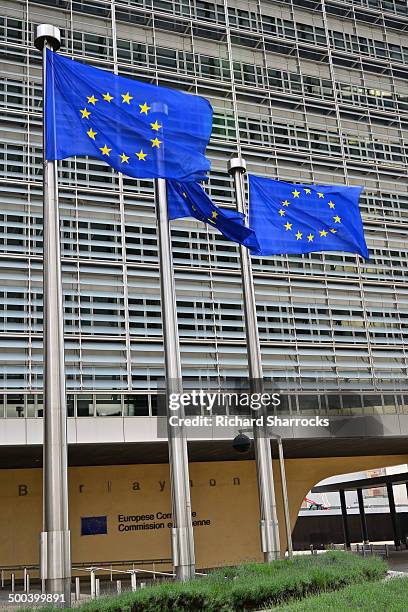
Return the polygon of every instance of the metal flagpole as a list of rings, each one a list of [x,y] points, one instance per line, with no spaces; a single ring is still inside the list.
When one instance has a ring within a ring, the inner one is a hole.
[[[47,86],[46,61],[46,49],[58,50],[60,46],[60,30],[52,25],[42,24],[37,27],[34,44],[43,54],[43,198],[43,243],[44,247],[43,270],[44,354],[44,434],[43,457],[43,528],[40,551],[41,563],[41,576],[46,593],[60,594],[64,596],[64,602],[58,601],[59,607],[71,607],[71,576],[70,535],[68,517],[67,437],[67,422],[65,384],[63,310],[60,247],[60,233],[57,174],[57,162],[45,160],[46,131],[45,126],[45,105]]]
[[[283,447],[282,437],[278,435],[276,436],[278,444],[279,461],[281,480],[281,486],[283,502],[286,532],[288,555],[289,559],[293,557],[293,549],[292,534],[290,520],[289,500],[288,499],[287,486],[285,464],[284,454]]]
[[[187,442],[183,425],[171,426],[168,421],[168,436],[172,507],[172,547],[173,563],[177,579],[184,581],[194,577],[195,571],[194,538],[193,536]],[[161,295],[161,304],[163,320],[163,331],[164,345],[167,401],[171,393],[182,394],[182,379],[177,318],[175,286],[167,205],[167,196],[166,179],[155,179],[155,191],[159,246]],[[175,415],[181,418],[185,417],[182,405]]]
[[[267,432],[266,422],[263,427],[254,426],[253,432],[259,496],[261,545],[265,563],[280,558],[280,546],[275,495],[271,448]],[[262,387],[263,374],[256,314],[256,305],[251,262],[247,248],[240,245],[240,254],[245,320],[249,376],[252,389],[259,391]],[[246,161],[239,156],[230,160],[228,166],[228,173],[233,176],[238,211],[245,214],[245,200],[242,177],[246,170]]]

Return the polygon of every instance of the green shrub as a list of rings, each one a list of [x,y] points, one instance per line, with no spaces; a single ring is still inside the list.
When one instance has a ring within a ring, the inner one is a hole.
[[[335,592],[322,594],[297,601],[290,604],[278,607],[272,607],[273,611],[292,612],[343,612],[351,610],[358,610],[364,612],[405,612],[408,608],[408,578],[395,578],[386,582],[381,582],[365,584],[352,585]]]
[[[316,556],[305,555],[297,556],[290,560],[282,560],[267,564],[259,564],[251,563],[231,568],[218,569],[209,573],[207,577],[192,580],[186,583],[164,583],[117,596],[100,598],[90,601],[79,608],[80,612],[242,612],[280,605],[294,599],[298,599],[321,592],[338,589],[344,586],[369,580],[378,580],[386,573],[386,564],[379,558],[363,558],[350,553],[330,551]]]

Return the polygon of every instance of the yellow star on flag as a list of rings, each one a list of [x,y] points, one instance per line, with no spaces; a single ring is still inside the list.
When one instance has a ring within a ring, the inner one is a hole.
[[[109,156],[110,152],[112,149],[107,147],[106,143],[103,147],[100,147],[100,149],[103,155],[105,155]]]
[[[287,200],[283,201],[282,200],[282,205],[287,207],[288,205],[289,207],[290,202]]]
[[[331,230],[330,228],[330,232],[334,234],[337,233],[337,230],[332,228]]]
[[[322,230],[319,232],[320,236],[325,237],[328,235],[328,232],[324,230]]]
[[[140,150],[140,152],[136,153],[136,157],[137,156],[139,160],[145,161],[145,159],[147,156],[147,154],[142,151],[144,150]]]
[[[295,235],[297,240],[301,239],[302,238],[302,234],[298,229],[298,231]]]
[[[309,195],[311,194],[311,189],[307,188],[306,187],[305,192],[308,196]]]
[[[94,105],[95,105],[98,100],[93,94],[92,96],[88,97],[87,98],[88,103],[90,103]]]
[[[91,113],[85,108],[80,110],[80,111],[82,115],[82,119],[86,118],[87,119],[88,119]]]
[[[285,215],[285,212],[282,208],[281,210],[280,208],[279,213],[281,217]]]
[[[112,102],[111,101],[113,98],[114,97],[110,95],[108,91],[106,94],[102,94],[103,99],[108,102]]]
[[[314,238],[314,235],[310,233],[307,237],[309,242],[312,242]]]
[[[157,119],[155,122],[150,124],[152,129],[152,130],[157,131],[163,127],[158,123]]]
[[[187,199],[187,195],[184,191],[182,194],[185,199]]]
[[[131,96],[130,95],[128,91],[126,94],[121,94],[122,99],[122,103],[125,103],[130,104],[130,101],[134,98]]]
[[[337,215],[333,217],[333,218],[335,222],[335,223],[339,223],[341,222],[341,218]]]
[[[212,218],[217,218],[218,214],[218,212],[214,211],[212,213]]]
[[[286,228],[286,232],[287,231],[292,229],[292,223],[287,222],[284,227]]]
[[[331,201],[329,201],[328,204],[331,209],[334,209],[335,208],[335,204]]]
[[[324,198],[324,194],[320,192],[317,193],[319,194],[317,194],[319,198]]]
[[[299,198],[300,192],[301,191],[294,190],[292,193],[294,198]]]
[[[140,113],[143,113],[147,115],[151,107],[150,108],[146,102],[142,105],[139,104],[140,110],[141,108]]]
[[[155,139],[151,139],[153,149],[155,147],[160,148],[160,145],[162,141],[161,141],[156,137]]]
[[[87,131],[87,135],[92,139],[95,140],[95,137],[97,133],[91,128]]]
[[[121,155],[120,153],[121,163],[128,163],[129,161],[129,156],[128,156],[124,153],[122,153]]]

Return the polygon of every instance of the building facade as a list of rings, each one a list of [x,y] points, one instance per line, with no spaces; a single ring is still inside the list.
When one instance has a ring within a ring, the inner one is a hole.
[[[408,11],[405,0],[219,0],[213,3],[200,0],[8,0],[0,9],[1,120],[0,215],[0,447],[3,467],[0,486],[4,523],[11,527],[0,533],[3,564],[38,562],[38,534],[41,528],[41,474],[40,465],[42,434],[42,174],[41,59],[33,44],[35,26],[46,22],[61,28],[62,54],[123,75],[205,96],[214,107],[214,128],[208,152],[212,162],[208,191],[217,204],[234,207],[233,184],[227,173],[227,161],[238,152],[252,173],[300,183],[364,185],[361,207],[371,259],[365,263],[354,255],[335,252],[253,259],[258,320],[265,376],[279,389],[292,392],[284,407],[294,414],[319,410],[322,415],[376,414],[401,420],[408,407],[406,336],[408,332],[407,240],[408,208]],[[141,443],[156,441],[157,386],[164,373],[157,244],[153,181],[126,178],[95,159],[77,158],[59,162],[59,175],[69,442],[78,449],[70,472],[70,503],[74,561],[133,558],[170,558],[170,540],[157,530],[136,540],[122,540],[119,515],[146,515],[167,514],[170,508],[167,471],[166,460],[166,445],[149,448]],[[183,376],[197,386],[215,386],[248,375],[238,248],[211,228],[190,218],[171,223]],[[215,526],[200,525],[196,536],[198,567],[261,557],[256,516],[258,506],[254,462],[209,461],[219,457],[216,447],[212,454],[198,453],[191,468],[193,505],[198,518]],[[350,446],[340,468],[336,458],[315,455],[306,468],[300,455],[286,462],[293,524],[305,493],[317,482],[333,474],[406,463],[406,443],[392,449],[393,439],[382,456],[382,445],[366,447],[364,462],[354,460],[360,445]],[[109,540],[88,539],[82,520],[91,517],[104,519]],[[235,538],[238,544],[227,560],[216,555]],[[125,452],[123,442],[137,442]]]
[[[10,1],[2,7],[0,22],[1,99],[2,112],[0,284],[1,297],[0,418],[42,417],[42,285],[41,62],[33,43],[35,24],[52,23],[62,30],[62,54],[126,76],[206,96],[214,106],[214,127],[209,149],[212,165],[208,192],[218,204],[234,207],[233,185],[226,172],[227,160],[239,150],[252,173],[295,182],[364,185],[361,207],[371,259],[365,263],[353,255],[333,252],[253,259],[264,372],[280,388],[309,393],[327,390],[334,394],[313,399],[320,412],[331,414],[356,411],[379,412],[408,411],[406,337],[408,330],[407,244],[404,231],[408,220],[407,165],[408,147],[408,11],[405,0],[229,0],[213,2],[198,0],[82,0]],[[127,179],[97,160],[77,158],[59,163],[68,407],[70,416],[154,415],[157,380],[164,375],[157,244],[152,181]],[[171,223],[183,375],[211,385],[247,374],[238,248],[203,224],[190,219]],[[310,401],[300,397],[289,402],[292,413],[310,408]],[[341,390],[353,393],[341,399],[335,394]]]

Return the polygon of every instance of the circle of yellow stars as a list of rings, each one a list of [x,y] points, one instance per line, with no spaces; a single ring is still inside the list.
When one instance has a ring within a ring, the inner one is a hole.
[[[278,212],[283,221],[286,214],[286,211],[292,202],[287,199],[281,201],[281,207]],[[317,231],[320,237],[326,238],[329,234],[336,234],[338,230],[334,227],[328,227]],[[299,199],[302,192],[295,188],[292,192],[293,200]],[[283,225],[286,231],[294,232],[293,223],[287,222]],[[298,229],[296,233],[293,234],[297,240],[304,240],[304,233]],[[306,237],[308,242],[313,242],[317,234],[313,234],[310,232]],[[341,224],[341,219],[337,214],[332,216],[334,224]],[[331,210],[335,210],[335,203],[331,200],[326,202]],[[304,188],[303,190],[306,196],[312,195],[312,190],[309,188]],[[325,194],[321,192],[316,192],[319,199],[325,199]]]
[[[95,107],[98,102],[104,102],[111,103],[115,97],[108,92],[101,94],[102,100],[93,94],[87,97],[87,104],[80,111],[82,119],[91,122],[92,106]],[[156,148],[159,149],[163,141],[158,138],[159,131],[164,127],[156,120],[150,123],[151,130],[156,134],[154,138],[150,139],[152,149]],[[138,105],[140,114],[148,116],[151,106],[146,102]],[[140,149],[141,150],[134,153],[139,161],[145,161],[151,154]],[[111,157],[110,156],[112,150],[105,142],[99,149],[103,156]],[[130,105],[133,98],[129,92],[120,95],[122,99],[120,103]],[[118,154],[121,164],[128,164],[131,156],[123,152]],[[96,137],[98,133],[90,126],[86,133],[89,138],[96,142]]]

